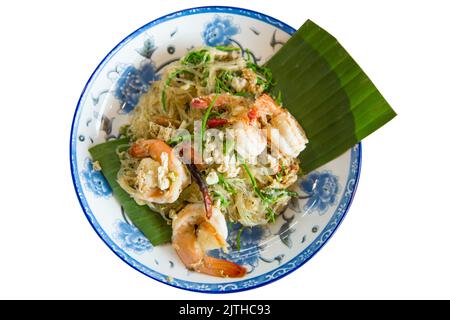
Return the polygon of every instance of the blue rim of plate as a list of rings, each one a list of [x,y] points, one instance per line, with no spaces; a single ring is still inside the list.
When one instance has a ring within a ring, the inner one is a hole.
[[[89,222],[98,235],[117,256],[134,269],[155,280],[174,287],[194,292],[209,293],[230,293],[248,290],[263,286],[278,280],[296,270],[312,258],[332,236],[342,222],[350,207],[356,192],[361,170],[362,146],[360,142],[351,149],[350,170],[342,198],[330,220],[319,236],[305,249],[292,259],[277,268],[259,276],[239,281],[226,283],[199,283],[173,278],[155,271],[137,261],[131,257],[117,245],[113,241],[99,225],[88,204],[82,188],[78,172],[76,149],[77,138],[74,134],[78,126],[80,106],[84,103],[86,92],[104,66],[117,51],[130,40],[152,27],[159,24],[179,17],[205,13],[228,13],[250,17],[270,24],[292,35],[296,29],[273,17],[248,9],[226,6],[206,6],[186,9],[174,12],[154,20],[134,31],[115,46],[105,57],[96,68],[83,89],[75,110],[70,133],[70,160],[72,181],[80,204]],[[358,166],[352,169],[353,164]]]

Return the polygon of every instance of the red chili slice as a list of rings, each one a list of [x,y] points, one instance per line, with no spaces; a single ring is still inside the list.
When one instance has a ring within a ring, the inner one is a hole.
[[[258,113],[256,108],[252,108],[248,113],[248,119],[249,117],[250,121],[252,121],[258,118]]]
[[[207,121],[207,127],[209,128],[213,128],[222,126],[228,124],[228,120],[226,119],[216,118],[212,118]]]

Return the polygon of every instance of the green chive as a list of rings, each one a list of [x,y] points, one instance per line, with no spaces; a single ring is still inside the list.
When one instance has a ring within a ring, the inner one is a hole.
[[[271,223],[275,222],[275,216],[276,216],[274,211],[269,207],[267,207],[267,212],[266,217],[269,223]]]
[[[241,248],[241,235],[245,228],[243,225],[238,231],[236,239],[237,249],[239,252]]]
[[[250,93],[246,92],[238,92],[234,93],[235,96],[246,97],[250,97],[251,95]]]
[[[226,195],[224,195],[218,191],[214,190],[213,192],[213,196],[216,200],[218,198],[223,206],[228,206],[229,204],[229,200],[224,196]]]
[[[215,48],[221,51],[240,51],[241,49],[237,47],[233,47],[221,46],[216,46]]]
[[[282,95],[281,91],[278,91],[278,95],[277,96],[273,95],[271,95],[274,100],[277,104],[281,106],[282,104]]]
[[[266,202],[266,198],[261,192],[261,191],[257,185],[257,183],[253,175],[245,162],[242,163],[242,164],[245,170],[249,177],[254,190],[257,195],[265,202]]]
[[[205,114],[202,119],[201,135],[201,139],[202,143],[203,143],[205,139],[204,139],[206,128],[208,118],[212,108],[214,105],[218,97],[218,95],[216,95],[211,102]]]
[[[241,160],[243,166],[250,179],[253,188],[255,192],[262,200],[266,206],[267,212],[266,217],[270,223],[275,221],[275,213],[271,207],[269,206],[275,203],[284,196],[299,196],[296,192],[283,189],[268,189],[261,191],[257,185],[256,181],[247,164]]]
[[[249,63],[251,59],[250,51],[247,47],[245,50],[246,55],[246,59]]]
[[[193,139],[192,134],[185,134],[187,135],[182,135],[173,137],[168,140],[167,143],[167,144],[172,145],[177,144],[181,142],[186,141]]]
[[[222,115],[220,112],[216,111],[212,111],[211,110],[210,117],[217,118],[221,117]]]
[[[282,198],[286,196],[294,197],[298,196],[298,193],[288,190],[284,189],[272,188],[267,188],[261,191],[261,192],[264,196],[267,202],[267,203],[271,204],[275,203]]]
[[[221,70],[217,75],[215,81],[215,92],[217,93],[221,93],[222,91],[226,92],[231,93],[233,94],[235,90],[231,87],[231,82],[234,77],[239,76],[237,72],[232,72]]]
[[[236,189],[229,183],[227,179],[225,179],[223,175],[219,173],[218,172],[219,184],[222,185],[225,189],[226,191],[232,194],[236,194]]]
[[[223,152],[224,155],[226,155],[233,149],[234,145],[234,141],[231,139],[226,139],[225,142]]]
[[[210,54],[208,50],[206,49],[201,49],[203,50],[196,51],[192,51],[187,54],[186,55],[181,61],[182,64],[196,66],[208,63],[210,60]]]

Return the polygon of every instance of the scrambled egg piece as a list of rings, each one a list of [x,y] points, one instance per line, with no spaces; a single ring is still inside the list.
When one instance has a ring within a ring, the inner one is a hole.
[[[159,188],[161,190],[167,190],[170,186],[170,173],[168,169],[168,154],[164,152],[161,155],[161,164],[154,160],[150,158],[146,158],[142,159],[138,167],[137,172],[137,178],[138,190],[143,193],[155,188]]]

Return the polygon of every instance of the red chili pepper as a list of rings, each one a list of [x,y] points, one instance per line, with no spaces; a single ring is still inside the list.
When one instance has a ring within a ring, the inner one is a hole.
[[[192,176],[194,181],[198,184],[200,190],[203,196],[204,204],[207,218],[210,219],[212,215],[212,212],[213,202],[209,194],[208,187],[206,183],[203,179],[199,171],[195,165],[193,164],[188,164],[186,165]]]
[[[207,127],[209,128],[213,128],[221,126],[228,124],[228,120],[226,119],[216,118],[212,118],[207,121]]]
[[[258,113],[256,109],[257,108],[252,108],[248,113],[248,117],[250,120],[251,121],[252,121],[258,118]]]

